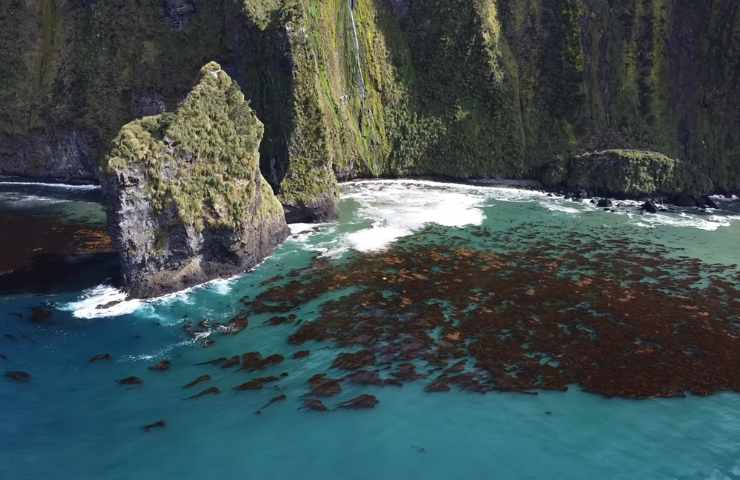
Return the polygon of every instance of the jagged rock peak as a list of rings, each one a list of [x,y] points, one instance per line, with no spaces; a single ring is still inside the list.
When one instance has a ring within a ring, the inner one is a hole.
[[[115,139],[102,167],[101,176],[109,206],[108,221],[114,243],[120,253],[125,284],[132,295],[142,297],[154,296],[180,289],[218,277],[244,271],[261,261],[288,233],[282,206],[259,170],[259,146],[265,129],[237,85],[214,61],[202,67],[197,83],[176,111],[138,119],[124,126]]]

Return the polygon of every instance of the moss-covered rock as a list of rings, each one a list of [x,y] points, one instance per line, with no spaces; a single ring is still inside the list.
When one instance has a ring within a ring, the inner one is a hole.
[[[607,150],[574,156],[569,162],[565,182],[566,187],[572,190],[582,189],[597,195],[624,197],[632,198],[674,192],[681,188],[679,171],[681,167],[678,161],[656,152],[632,150]]]
[[[282,207],[259,170],[259,146],[264,129],[239,88],[217,63],[211,62],[202,68],[198,81],[176,112],[145,117],[125,125],[114,140],[109,154],[104,160],[101,176],[109,202],[109,223],[114,243],[121,254],[125,281],[132,294],[138,296],[156,295],[250,268],[270,253],[274,246],[288,235]]]

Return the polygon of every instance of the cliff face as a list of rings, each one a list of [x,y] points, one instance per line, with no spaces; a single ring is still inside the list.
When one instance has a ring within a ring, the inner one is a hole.
[[[201,70],[199,81],[175,112],[145,117],[125,125],[114,139],[109,154],[104,158],[101,179],[109,206],[108,220],[114,244],[121,255],[125,283],[134,296],[152,296],[180,289],[220,276],[244,271],[261,261],[288,234],[283,209],[259,170],[259,146],[264,129],[237,86],[218,64],[210,63]]]
[[[740,4],[734,0],[469,0],[356,0],[354,11],[349,0],[106,0],[4,0],[0,16],[0,172],[72,177],[77,172],[95,173],[89,166],[102,156],[121,124],[143,115],[173,110],[189,89],[191,78],[204,62],[214,57],[243,88],[265,126],[261,170],[278,194],[291,220],[314,219],[331,214],[336,193],[335,177],[436,174],[462,178],[474,176],[539,177],[554,164],[589,151],[624,148],[655,150],[706,174],[713,190],[740,190]]]

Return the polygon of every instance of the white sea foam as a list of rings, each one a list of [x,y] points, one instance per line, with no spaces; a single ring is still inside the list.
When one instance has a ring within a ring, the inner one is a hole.
[[[76,318],[89,319],[126,315],[134,312],[140,308],[144,302],[137,299],[127,299],[126,293],[111,286],[105,285],[100,285],[93,288],[83,291],[79,300],[65,304],[60,309],[66,311],[71,311]]]
[[[234,283],[238,277],[230,277],[232,278],[221,279],[217,279],[210,282],[206,285],[210,290],[220,295],[228,295],[232,290]]]
[[[585,211],[581,208],[577,208],[574,206],[568,206],[561,203],[555,202],[540,201],[539,204],[544,208],[548,210],[553,212],[557,212],[569,214],[579,214]],[[575,202],[570,202],[574,205],[575,205]]]
[[[187,304],[193,303],[192,295],[193,291],[199,289],[207,289],[219,295],[228,295],[232,290],[233,284],[241,275],[237,275],[229,278],[217,279],[182,290],[146,300],[138,299],[128,299],[126,293],[109,285],[99,285],[93,288],[83,291],[79,299],[60,306],[60,310],[69,311],[77,318],[92,319],[127,315],[144,310],[150,310],[152,318],[158,318],[154,305],[167,305],[177,302]]]
[[[99,190],[101,185],[89,184],[75,184],[53,183],[36,182],[16,181],[0,181],[0,186],[6,185],[7,186],[27,186],[34,187],[55,188],[67,190]]]
[[[9,204],[17,208],[33,208],[43,204],[44,205],[62,203],[69,201],[62,198],[57,198],[40,195],[19,194],[15,193],[10,194],[8,193],[2,193],[0,196],[0,201],[6,204]]]
[[[484,190],[495,190],[490,188],[422,181],[373,181],[371,182],[355,182],[344,185],[344,198],[357,201],[360,205],[358,212],[361,221],[370,226],[349,234],[345,238],[347,247],[364,252],[382,249],[397,239],[411,234],[429,224],[433,223],[445,226],[455,226],[478,225],[483,222],[484,215],[480,207],[485,198]]]
[[[159,359],[166,356],[168,354],[173,350],[180,347],[190,345],[196,342],[196,340],[185,340],[183,341],[167,345],[160,349],[154,352],[150,353],[135,355],[129,355],[124,357],[124,361],[150,361]]]
[[[308,232],[314,231],[319,227],[326,224],[302,223],[295,223],[293,224],[289,224],[290,232],[291,230],[291,235],[296,236]]]
[[[636,217],[637,220],[636,225],[642,227],[650,228],[658,226],[669,226],[685,228],[694,228],[707,231],[715,231],[722,227],[729,227],[733,221],[740,221],[740,216],[730,216],[714,215],[704,216],[696,214],[691,214],[684,212],[679,213],[668,213],[646,214]]]

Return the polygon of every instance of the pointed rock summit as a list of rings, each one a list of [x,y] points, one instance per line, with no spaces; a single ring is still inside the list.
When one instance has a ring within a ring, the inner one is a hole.
[[[108,222],[114,243],[121,256],[124,282],[131,295],[138,297],[151,297],[185,288],[211,279],[244,271],[254,266],[269,254],[288,234],[283,208],[259,170],[259,148],[264,128],[236,83],[216,63],[212,62],[202,68],[197,83],[175,112],[141,118],[124,126],[115,139],[102,167],[102,181],[109,205]]]

